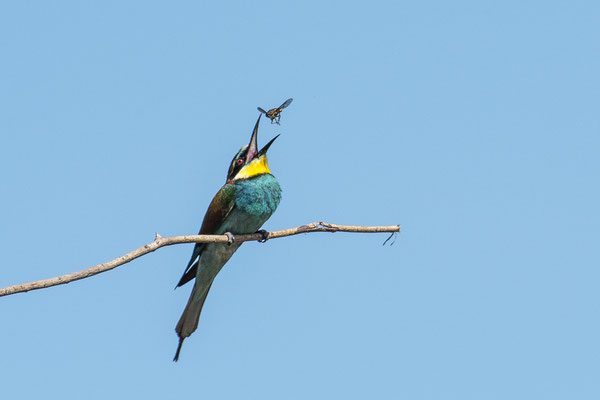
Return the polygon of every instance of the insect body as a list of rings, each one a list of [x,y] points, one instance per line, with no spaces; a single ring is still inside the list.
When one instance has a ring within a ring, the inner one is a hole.
[[[270,119],[272,124],[275,123],[280,124],[280,115],[283,109],[287,107],[294,100],[291,98],[289,98],[282,104],[279,107],[271,109],[267,111],[266,111],[260,107],[256,107],[260,112],[264,114]]]

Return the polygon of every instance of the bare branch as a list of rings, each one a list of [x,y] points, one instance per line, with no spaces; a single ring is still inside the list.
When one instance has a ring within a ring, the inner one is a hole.
[[[17,293],[59,285],[86,278],[110,270],[163,247],[183,243],[228,243],[228,235],[191,235],[163,237],[157,233],[154,241],[115,259],[83,270],[52,278],[11,286],[0,288],[0,297]],[[295,235],[303,233],[322,232],[344,232],[367,233],[400,232],[400,225],[384,226],[361,226],[339,225],[320,222],[315,222],[303,226],[276,231],[268,232],[267,239],[271,239]],[[263,239],[262,233],[253,233],[234,236],[234,242],[243,242]]]

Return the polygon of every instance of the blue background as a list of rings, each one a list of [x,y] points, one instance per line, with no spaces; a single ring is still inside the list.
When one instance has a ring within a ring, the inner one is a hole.
[[[180,363],[171,363],[177,342],[174,328],[192,287],[172,291],[187,262],[193,245],[167,247],[108,273],[67,285],[0,298],[2,397],[81,399],[129,398],[296,399],[316,398],[507,399],[600,399],[599,188],[600,5],[594,1],[427,2],[127,2],[11,2],[0,6],[0,166],[2,182],[0,241],[3,255],[0,287],[55,276],[105,262],[153,240],[156,231],[165,236],[196,233],[212,196],[224,182],[230,159],[249,138],[259,107],[270,108],[293,96],[294,102],[282,113],[281,126],[262,123],[259,144],[281,133],[270,151],[270,166],[284,190],[282,204],[264,228],[275,230],[319,220],[342,224],[403,225],[395,245],[382,247],[385,234],[310,234],[244,245],[222,271],[211,290],[196,333],[184,344]]]

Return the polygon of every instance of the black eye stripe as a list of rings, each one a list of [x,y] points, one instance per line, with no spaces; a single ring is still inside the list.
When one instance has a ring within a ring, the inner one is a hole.
[[[227,177],[228,180],[233,179],[238,172],[244,167],[248,153],[248,146],[244,146],[234,157],[231,162]]]

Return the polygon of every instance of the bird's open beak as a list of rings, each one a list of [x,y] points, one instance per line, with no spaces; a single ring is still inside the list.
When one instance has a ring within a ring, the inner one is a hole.
[[[258,152],[257,157],[259,157],[266,154],[267,151],[271,145],[280,135],[279,134],[272,139]]]
[[[254,128],[250,141],[246,158],[247,162],[251,161],[252,159],[260,157],[262,155],[266,154],[267,151],[272,144],[279,135],[275,137],[265,145],[262,149],[258,150],[257,140],[257,136],[259,124],[262,114],[260,114]]]
[[[246,158],[247,162],[248,162],[253,159],[258,154],[257,137],[258,130],[259,124],[262,114],[260,114],[256,123],[254,127],[250,141]]]

